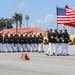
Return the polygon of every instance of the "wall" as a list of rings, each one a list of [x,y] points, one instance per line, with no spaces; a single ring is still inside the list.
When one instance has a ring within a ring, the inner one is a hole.
[[[75,45],[75,34],[71,35],[70,34],[70,38],[72,41],[73,45]]]

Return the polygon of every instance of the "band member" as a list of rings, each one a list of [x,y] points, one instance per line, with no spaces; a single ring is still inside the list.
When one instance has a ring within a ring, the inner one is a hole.
[[[60,42],[59,43],[61,47],[60,55],[63,55],[63,50],[64,52],[63,48],[64,50],[64,40],[63,42],[64,39],[62,30],[60,30],[59,35],[59,40]]]
[[[54,36],[54,42],[56,47],[55,54],[55,55],[59,56],[59,35],[57,29],[55,29]]]
[[[35,33],[34,36],[34,49],[37,53],[38,49],[38,45],[37,42],[38,39]],[[43,48],[42,49],[43,51]]]
[[[54,35],[52,31],[52,29],[50,29],[48,33],[48,37],[49,47],[46,53],[46,55],[51,56],[49,55],[53,56],[53,47],[52,49],[53,45],[52,46],[53,42],[53,35]]]
[[[38,53],[43,52],[44,52],[43,47],[43,37],[41,32],[38,36]]]
[[[14,53],[14,38],[13,34],[10,34],[10,39],[11,47],[13,50]]]
[[[65,55],[69,55],[68,52],[68,45],[69,35],[67,31],[67,29],[65,29],[64,32],[63,36],[64,34],[64,53]]]
[[[19,51],[22,52],[23,51],[23,47],[24,41],[23,34],[20,34],[18,46],[19,47]]]
[[[8,47],[8,37],[9,39],[7,32],[4,37],[4,41],[3,39],[4,43],[3,47],[4,45],[3,52],[6,51],[4,52],[9,52]]]
[[[30,52],[29,40],[28,34],[26,34],[24,38],[25,44],[26,44],[26,48],[27,50],[25,51]]]
[[[0,35],[0,52],[3,50],[2,45],[3,47],[2,43],[3,45],[3,37],[1,32]]]
[[[44,52],[43,45],[43,38],[44,40],[42,33],[40,33],[40,35],[42,39],[41,47],[42,51],[43,52]]]
[[[31,43],[30,38],[30,34],[26,34],[25,38],[27,43],[26,42],[27,50],[29,53],[31,50]]]
[[[16,34],[14,36],[14,52],[20,51],[19,50],[18,44],[19,42],[19,36],[20,35]]]
[[[12,52],[13,50],[11,46],[11,39],[9,34],[8,36],[8,44],[7,49],[8,47],[8,52]]]
[[[29,38],[30,44],[30,49],[33,53],[35,51],[34,48],[34,38],[31,33]]]
[[[27,45],[28,41],[27,37],[28,37],[26,33],[26,35],[24,34],[23,38],[24,42],[23,47],[23,51],[26,52],[28,50]]]

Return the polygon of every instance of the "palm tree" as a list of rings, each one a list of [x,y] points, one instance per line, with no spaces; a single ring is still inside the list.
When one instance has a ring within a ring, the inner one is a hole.
[[[18,26],[19,16],[15,11],[15,15],[13,16],[12,17],[12,18],[16,24],[16,33],[18,33]]]
[[[27,22],[26,26],[27,25],[28,28],[28,21],[30,17],[27,15],[26,14],[25,18]]]
[[[5,20],[6,28],[8,29],[13,28],[12,24],[14,23],[12,19],[13,18],[6,18]]]
[[[11,18],[5,18],[7,19],[1,18],[0,21],[0,30],[13,28],[12,24],[14,23],[11,21]]]
[[[2,18],[0,20],[0,30],[3,30],[6,26],[5,20],[6,19]]]
[[[22,18],[23,20],[21,12],[20,14],[15,13],[14,17],[13,15],[12,18],[12,22],[13,20],[16,24],[16,34],[18,31],[18,23],[20,25],[20,29],[22,24]]]
[[[23,20],[22,15],[21,13],[17,15],[19,15],[19,22],[20,24],[19,25],[21,29],[22,26],[22,18]]]

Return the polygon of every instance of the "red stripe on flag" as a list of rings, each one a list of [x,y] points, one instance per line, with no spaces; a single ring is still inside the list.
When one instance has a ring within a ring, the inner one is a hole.
[[[75,21],[75,10],[74,10],[70,8],[66,8],[66,16],[57,16],[57,24],[60,24],[71,25],[75,27],[75,24],[73,24]]]

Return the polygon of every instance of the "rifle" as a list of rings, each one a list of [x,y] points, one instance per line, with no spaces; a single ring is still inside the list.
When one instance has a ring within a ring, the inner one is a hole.
[[[46,28],[48,33],[49,33],[49,29],[47,28]]]

